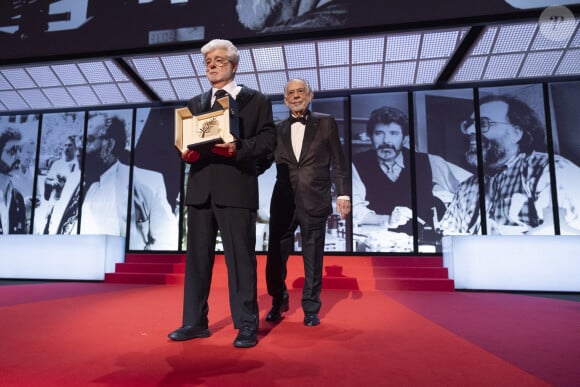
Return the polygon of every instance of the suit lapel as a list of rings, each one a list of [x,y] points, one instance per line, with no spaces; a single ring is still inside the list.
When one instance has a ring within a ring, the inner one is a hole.
[[[200,111],[203,112],[207,112],[211,110],[211,97],[212,93],[211,92],[211,87],[209,90],[201,94],[200,103]]]
[[[241,89],[236,98],[236,101],[238,105],[239,110],[242,110],[247,104],[251,99],[254,94],[254,91],[242,85]]]
[[[288,120],[284,120],[281,125],[280,128],[280,135],[281,141],[285,149],[287,149],[287,153],[293,156],[296,163],[298,162],[294,154],[291,137],[291,128]]]

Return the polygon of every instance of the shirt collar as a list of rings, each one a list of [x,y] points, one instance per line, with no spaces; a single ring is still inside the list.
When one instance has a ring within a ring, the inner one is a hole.
[[[238,86],[236,82],[232,81],[226,85],[222,88],[221,89],[224,90],[229,94],[230,94],[235,100],[241,89],[241,86]],[[217,88],[212,87],[212,97],[214,96],[216,91],[220,89]]]
[[[396,166],[402,169],[405,167],[404,163],[403,152],[401,151],[396,157],[393,163],[389,163],[385,162],[384,164],[388,165],[389,167],[393,166],[394,167]]]

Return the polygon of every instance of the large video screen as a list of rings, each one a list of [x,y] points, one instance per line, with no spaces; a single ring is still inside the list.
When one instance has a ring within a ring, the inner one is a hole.
[[[294,1],[272,0],[224,0],[219,2],[187,0],[134,0],[130,1],[106,0],[4,0],[0,6],[0,60],[35,58],[64,55],[65,56],[104,52],[138,50],[154,47],[197,44],[215,38],[235,40],[300,33],[353,29],[374,26],[385,26],[458,19],[502,16],[519,13],[527,6],[526,2],[495,0],[476,2],[459,2],[452,0],[439,0],[436,7],[430,0],[399,0],[395,1],[371,0],[346,1],[340,0],[306,0]],[[534,7],[540,8],[551,2],[534,2]]]

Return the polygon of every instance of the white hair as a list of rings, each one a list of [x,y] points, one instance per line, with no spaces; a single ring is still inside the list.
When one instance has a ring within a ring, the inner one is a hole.
[[[213,39],[207,43],[202,47],[200,51],[205,57],[208,53],[217,49],[223,49],[227,51],[228,60],[230,60],[234,66],[239,63],[239,54],[238,50],[234,44],[230,40],[217,39]]]

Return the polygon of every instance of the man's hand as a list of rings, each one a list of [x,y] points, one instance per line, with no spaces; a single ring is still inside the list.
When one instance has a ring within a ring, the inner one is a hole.
[[[187,149],[189,150],[187,150],[181,154],[181,156],[184,161],[188,163],[193,163],[199,160],[200,156],[199,152],[196,152],[198,151]]]
[[[389,221],[389,228],[396,228],[399,226],[404,225],[412,218],[413,214],[411,208],[400,206],[398,206],[393,209]]]
[[[232,142],[230,143],[215,144],[212,148],[211,151],[215,154],[225,157],[234,157],[236,153],[236,144]]]
[[[336,204],[337,210],[341,215],[341,219],[346,219],[346,216],[350,213],[351,209],[351,205],[350,200],[344,199],[337,199]]]

